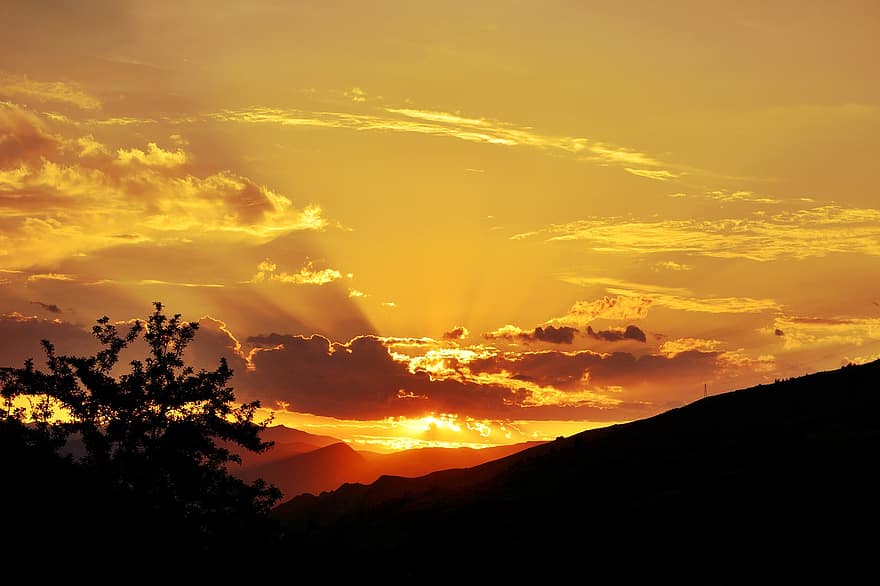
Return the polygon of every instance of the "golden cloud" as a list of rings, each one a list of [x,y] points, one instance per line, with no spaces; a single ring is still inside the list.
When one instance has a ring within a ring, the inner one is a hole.
[[[837,345],[844,346],[861,346],[866,343],[880,341],[880,318],[872,317],[808,317],[780,316],[774,319],[774,327],[768,328],[767,333],[781,332],[785,349],[791,350],[803,348],[813,348],[821,346]]]
[[[619,295],[615,297],[606,296],[600,299],[592,301],[577,301],[564,316],[550,320],[549,323],[566,324],[578,326],[585,326],[597,319],[618,320],[636,320],[643,319],[647,316],[648,310],[653,301],[649,297],[626,296]]]
[[[154,142],[148,143],[146,151],[138,148],[127,149],[118,149],[115,163],[123,165],[139,164],[149,167],[158,167],[171,168],[180,166],[186,164],[187,160],[187,155],[181,148],[174,151],[164,150]]]
[[[743,258],[761,262],[773,261],[782,258],[806,259],[840,253],[880,256],[880,208],[848,208],[833,204],[773,214],[756,213],[746,217],[715,220],[674,220],[642,221],[619,218],[594,218],[552,225],[545,229],[514,235],[511,239],[522,239],[543,234],[549,242],[578,241],[599,252],[637,254],[686,254],[719,258]]]
[[[21,99],[25,101],[48,102],[54,102],[73,105],[84,110],[95,110],[101,108],[101,101],[89,93],[79,84],[70,82],[54,81],[48,82],[32,80],[26,76],[17,76],[0,72],[0,95]]]
[[[629,306],[645,305],[645,312],[648,304],[675,310],[709,313],[759,313],[763,311],[774,311],[782,309],[780,304],[771,299],[760,299],[744,297],[723,297],[701,298],[695,296],[687,289],[635,283],[611,278],[595,277],[562,276],[562,281],[583,286],[594,285],[603,286],[607,292],[618,296],[617,299],[630,299]],[[554,321],[576,318],[581,307],[576,304],[567,316]],[[639,319],[637,317],[617,319]],[[585,309],[591,309],[588,304]]]
[[[323,285],[340,279],[344,276],[340,271],[328,268],[315,270],[312,262],[308,261],[307,265],[295,273],[277,272],[277,265],[268,258],[258,264],[258,271],[250,281],[254,283],[267,282],[278,282],[299,285]],[[349,274],[349,278],[353,275]]]
[[[168,151],[152,141],[144,148],[118,149],[113,158],[108,148],[90,135],[73,138],[58,137],[48,132],[43,118],[14,105],[0,102],[0,250],[5,251],[5,265],[19,267],[53,262],[77,254],[120,245],[148,241],[189,241],[193,239],[264,242],[294,231],[323,229],[328,224],[318,206],[295,207],[289,198],[230,170],[200,176],[187,169],[188,154],[180,148]],[[319,277],[331,278],[330,272]]]
[[[511,147],[523,146],[563,152],[583,160],[621,166],[659,167],[664,164],[648,155],[629,148],[578,137],[552,136],[539,133],[531,128],[493,119],[466,117],[456,113],[410,108],[386,108],[378,114],[356,114],[341,112],[315,112],[293,109],[255,107],[241,110],[226,110],[209,115],[209,119],[225,122],[275,124],[280,126],[338,128],[366,131],[387,131],[449,137],[465,141]],[[675,178],[677,174],[664,170],[647,170],[635,169],[645,176],[667,180]],[[351,91],[352,99],[365,96]]]

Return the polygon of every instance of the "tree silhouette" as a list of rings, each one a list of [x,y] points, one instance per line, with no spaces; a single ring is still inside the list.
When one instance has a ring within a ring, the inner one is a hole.
[[[280,490],[260,480],[248,484],[230,474],[226,465],[241,461],[235,446],[260,453],[273,445],[258,436],[269,421],[255,422],[259,402],[236,404],[233,389],[228,385],[233,373],[223,357],[215,370],[196,370],[184,363],[184,352],[196,335],[199,323],[182,321],[180,314],[166,316],[161,302],[154,302],[154,310],[145,323],[138,321],[122,332],[106,316],[99,319],[92,332],[103,347],[95,356],[59,356],[50,341],[43,340],[47,370],[41,372],[29,359],[22,368],[0,369],[0,388],[3,398],[3,435],[16,437],[21,447],[43,454],[75,439],[82,442],[85,455],[73,462],[77,479],[86,479],[87,487],[78,487],[105,527],[101,532],[109,542],[122,542],[117,549],[133,554],[169,554],[183,547],[200,557],[257,547],[272,534],[268,512],[281,496]],[[131,361],[128,371],[120,375],[120,354],[142,337],[150,349],[145,359]],[[30,402],[30,409],[21,408],[22,399]]]

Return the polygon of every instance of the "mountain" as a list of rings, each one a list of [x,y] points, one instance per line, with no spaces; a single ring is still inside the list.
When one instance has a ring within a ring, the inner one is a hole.
[[[252,465],[247,465],[235,472],[237,476],[249,481],[261,478],[280,488],[287,499],[303,493],[317,494],[335,489],[346,483],[371,483],[383,475],[420,476],[436,470],[469,467],[508,455],[543,442],[532,442],[479,449],[465,448],[424,448],[389,453],[359,452],[340,442],[324,447],[274,458]]]
[[[369,485],[349,484],[319,496],[301,495],[275,508],[275,517],[284,523],[289,536],[284,551],[305,561],[296,569],[317,576],[366,579],[392,576],[407,580],[446,575],[449,579],[536,580],[553,583],[568,580],[628,583],[647,580],[702,584],[742,584],[821,580],[840,583],[876,573],[876,552],[880,546],[880,486],[876,470],[880,457],[880,360],[713,396],[644,420],[583,432],[468,469],[443,471],[412,479],[386,476]]]
[[[342,441],[328,446],[290,456],[261,465],[246,468],[237,474],[246,481],[262,478],[278,487],[286,495],[296,495],[304,493],[312,493],[317,494],[348,482],[367,479],[368,473],[365,458]]]
[[[271,462],[315,450],[342,441],[334,437],[313,434],[281,425],[266,427],[260,434],[260,438],[264,441],[273,441],[274,445],[265,452],[257,454],[243,449],[239,446],[232,445],[228,446],[242,458],[242,464],[240,468],[230,464],[230,471],[238,476],[242,470],[265,465]]]

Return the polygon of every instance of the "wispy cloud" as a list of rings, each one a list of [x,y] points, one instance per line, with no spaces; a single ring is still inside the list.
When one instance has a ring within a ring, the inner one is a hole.
[[[721,340],[694,338],[678,338],[680,339],[669,340],[663,343],[660,348],[660,353],[666,356],[673,357],[683,352],[694,351],[709,352],[718,350],[723,344]]]
[[[511,147],[530,147],[565,153],[583,160],[625,167],[640,166],[636,170],[649,177],[666,180],[676,178],[678,174],[658,168],[666,164],[649,155],[630,148],[580,137],[546,135],[528,127],[489,118],[477,118],[448,112],[410,108],[385,108],[373,114],[358,114],[342,112],[255,107],[245,109],[220,111],[207,117],[216,121],[300,127],[340,128],[364,131],[411,133],[455,138],[464,141]],[[642,170],[643,166],[654,169]]]
[[[684,311],[710,313],[756,313],[781,310],[780,304],[772,299],[766,299],[743,297],[711,297],[705,298],[697,297],[687,289],[636,283],[611,278],[597,277],[562,276],[562,281],[583,286],[602,286],[607,293],[634,300],[629,302],[638,307],[644,307],[646,313],[648,305]],[[575,317],[570,314],[558,320]]]
[[[36,273],[28,276],[26,280],[32,282],[37,281],[75,281],[76,277],[70,274],[56,273]]]
[[[719,258],[743,258],[761,262],[773,261],[782,258],[807,259],[837,253],[880,255],[880,209],[842,207],[837,204],[772,214],[756,213],[745,217],[714,220],[636,220],[617,217],[584,219],[512,236],[511,239],[525,239],[541,235],[549,242],[581,241],[596,252],[636,254],[686,254]]]
[[[681,175],[665,170],[656,170],[638,169],[626,167],[625,170],[631,174],[659,181],[669,181],[677,178]]]
[[[25,76],[18,76],[0,72],[0,95],[17,98],[26,101],[34,101],[42,103],[51,102],[73,105],[84,110],[98,110],[102,105],[100,100],[86,91],[80,84],[61,81],[37,81]]]
[[[185,282],[171,281],[152,279],[143,279],[137,282],[142,285],[151,285],[174,286],[189,288],[222,288],[226,285],[215,283],[199,283]]]
[[[788,316],[784,315],[775,318],[773,327],[767,329],[765,333],[776,335],[779,331],[785,348],[789,350],[831,345],[840,346],[861,346],[867,343],[880,341],[880,318],[874,317],[818,317]]]

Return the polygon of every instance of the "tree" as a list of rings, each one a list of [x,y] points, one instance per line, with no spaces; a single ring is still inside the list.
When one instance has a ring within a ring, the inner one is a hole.
[[[182,322],[180,314],[165,316],[162,303],[154,302],[154,311],[143,324],[139,320],[122,333],[106,316],[99,319],[92,332],[103,347],[95,356],[59,356],[50,341],[43,340],[47,371],[38,370],[30,359],[22,368],[5,368],[0,373],[5,429],[18,429],[25,443],[58,446],[64,441],[81,440],[85,455],[74,463],[87,474],[90,487],[83,492],[102,494],[99,512],[105,522],[125,518],[111,529],[118,533],[109,540],[135,539],[141,556],[145,547],[156,553],[168,553],[182,547],[197,555],[223,555],[263,544],[273,528],[268,513],[281,496],[280,490],[260,480],[249,484],[233,476],[226,466],[242,461],[234,449],[238,447],[261,453],[273,444],[261,441],[259,434],[269,421],[255,422],[259,402],[236,404],[233,390],[228,384],[234,374],[223,357],[215,370],[196,370],[184,363],[184,352],[197,333],[198,322]],[[121,353],[142,337],[149,349],[146,359],[130,361],[128,372],[119,375]],[[23,399],[30,399],[31,409],[14,408]],[[121,547],[133,551],[132,541]]]

